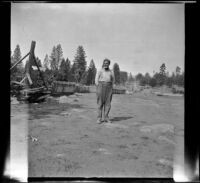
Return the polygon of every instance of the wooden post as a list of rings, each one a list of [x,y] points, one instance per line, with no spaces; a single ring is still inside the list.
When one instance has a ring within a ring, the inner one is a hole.
[[[29,73],[25,75],[30,76],[29,74],[31,74],[32,65],[36,65],[37,68],[39,72],[40,76],[41,77],[46,88],[48,89],[48,87],[47,87],[42,74],[38,65],[36,61],[35,54],[34,54],[36,43],[35,41],[32,41],[31,46],[29,58],[29,62],[28,60],[25,70],[27,70],[24,72]],[[30,84],[32,84],[30,81],[29,79]]]
[[[37,42],[33,41],[32,40],[31,47],[29,54],[30,52],[29,57],[29,59],[26,66],[25,71],[25,72],[30,74],[32,66],[34,62],[34,52],[36,43]]]
[[[46,88],[48,89],[48,88],[44,80],[44,78],[41,71],[40,70],[40,69],[36,61],[35,55],[34,57],[34,61],[36,66],[37,66],[40,76],[41,77]]]

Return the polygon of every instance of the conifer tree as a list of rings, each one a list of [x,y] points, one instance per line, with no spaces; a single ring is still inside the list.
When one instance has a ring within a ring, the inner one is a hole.
[[[115,78],[115,84],[120,84],[120,69],[118,64],[116,63],[114,63],[113,68],[113,70]]]
[[[81,79],[86,70],[86,66],[87,64],[86,60],[86,56],[83,46],[78,46],[76,54],[74,60],[74,72],[73,70],[74,77],[76,81],[76,82],[80,82]]]

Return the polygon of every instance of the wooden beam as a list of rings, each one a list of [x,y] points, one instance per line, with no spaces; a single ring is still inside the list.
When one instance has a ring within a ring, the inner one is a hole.
[[[31,52],[28,53],[20,60],[13,65],[10,69],[11,70],[17,65],[25,59],[30,53]]]
[[[23,82],[26,78],[28,76],[26,76],[19,82],[22,83],[23,83]]]

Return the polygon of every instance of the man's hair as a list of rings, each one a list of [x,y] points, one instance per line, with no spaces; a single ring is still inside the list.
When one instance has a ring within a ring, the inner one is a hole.
[[[103,62],[103,66],[106,61],[109,63],[110,66],[111,61],[109,59],[105,58]]]

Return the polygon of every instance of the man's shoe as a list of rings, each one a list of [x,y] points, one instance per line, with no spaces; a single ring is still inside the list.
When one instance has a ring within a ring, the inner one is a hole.
[[[109,123],[113,123],[109,120],[111,119],[105,119],[105,122]]]
[[[102,123],[102,119],[98,118],[97,121],[98,124]]]

